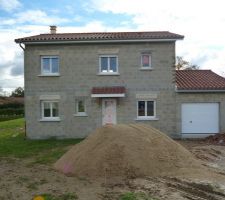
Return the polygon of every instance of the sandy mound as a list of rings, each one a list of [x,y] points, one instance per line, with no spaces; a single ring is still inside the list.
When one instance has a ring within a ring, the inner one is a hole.
[[[141,124],[132,124],[126,125],[120,124],[122,125],[106,126],[98,129],[89,136],[89,137],[79,144],[73,147],[55,163],[54,168],[68,175],[95,177],[114,177],[118,176],[123,177],[158,176],[198,174],[204,169],[198,161],[194,158],[190,152],[161,132],[149,126]]]

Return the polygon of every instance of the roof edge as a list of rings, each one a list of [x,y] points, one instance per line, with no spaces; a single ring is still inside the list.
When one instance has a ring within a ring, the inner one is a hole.
[[[131,42],[174,42],[178,40],[182,40],[183,38],[176,39],[172,38],[174,39],[133,39],[111,40],[73,40],[51,41],[43,41],[45,40],[39,41],[24,41],[19,39],[15,39],[16,44],[17,43],[30,44],[60,44],[83,43],[115,43],[124,42],[122,43]]]

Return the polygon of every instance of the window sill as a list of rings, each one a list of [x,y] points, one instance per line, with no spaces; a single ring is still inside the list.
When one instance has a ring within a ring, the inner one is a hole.
[[[59,74],[42,74],[38,75],[38,77],[59,77],[61,75]]]
[[[113,72],[109,73],[111,72],[107,73],[99,73],[96,75],[105,76],[117,76],[121,74],[117,72],[115,73],[111,73]]]
[[[150,71],[154,69],[151,67],[144,67],[146,68],[143,67],[138,68],[142,71]]]
[[[87,117],[89,116],[85,113],[81,114],[75,114],[72,116],[79,117]]]
[[[44,119],[46,118],[38,120],[41,122],[60,122],[61,121],[60,118],[52,118],[46,119],[48,118]]]
[[[141,118],[137,118],[134,120],[139,121],[156,121],[160,119],[155,117],[150,118],[148,117],[145,117]]]

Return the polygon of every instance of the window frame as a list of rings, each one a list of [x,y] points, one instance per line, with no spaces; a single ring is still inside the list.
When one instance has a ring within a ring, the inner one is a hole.
[[[59,101],[57,100],[41,100],[41,120],[46,121],[58,121],[60,120],[59,113]],[[45,117],[44,114],[44,103],[50,103],[50,117]],[[53,103],[57,103],[58,105],[58,116],[54,117],[53,115],[53,111],[52,106],[53,108]]]
[[[44,76],[58,76],[60,75],[59,70],[60,66],[59,61],[60,61],[59,56],[55,55],[49,56],[45,55],[47,56],[41,56],[41,75]],[[50,59],[50,72],[48,73],[44,72],[43,67],[44,66],[43,63],[43,59],[47,59],[46,58]],[[52,59],[53,59],[56,58],[58,59],[58,72],[54,73],[52,71]]]
[[[144,99],[141,99],[137,100],[137,119],[156,119],[156,100],[149,99],[149,100]],[[153,116],[147,116],[147,102],[149,101],[153,102],[153,106],[154,106],[153,110],[154,114]],[[144,101],[145,103],[145,115],[143,116],[139,116],[139,109],[138,111],[139,107],[138,109],[139,103],[139,101]]]
[[[106,54],[104,55],[99,55],[99,74],[107,74],[105,75],[110,74],[108,75],[117,74],[120,72],[118,72],[119,64],[118,59],[118,55],[110,54]],[[116,59],[116,72],[112,72],[108,71],[110,70],[110,57],[115,57]],[[101,59],[102,58],[103,58],[106,57],[107,59],[107,72],[102,72]]]
[[[75,102],[75,112],[74,116],[87,116],[86,104],[86,100],[84,99],[76,99]],[[79,112],[79,103],[81,100],[84,104],[84,112]]]
[[[147,52],[143,52],[142,54],[141,52],[141,69],[152,69],[152,54]],[[149,66],[143,66],[143,56],[147,56],[145,55],[149,56]]]

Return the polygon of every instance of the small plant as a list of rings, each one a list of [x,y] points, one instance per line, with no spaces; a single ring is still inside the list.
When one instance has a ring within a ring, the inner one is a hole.
[[[44,198],[44,200],[77,200],[78,198],[79,197],[75,194],[71,193],[67,193],[65,194],[64,194],[57,196],[50,194],[41,194],[40,196]]]
[[[126,192],[128,193],[125,193],[121,195],[119,200],[138,200],[136,194],[131,192]]]

